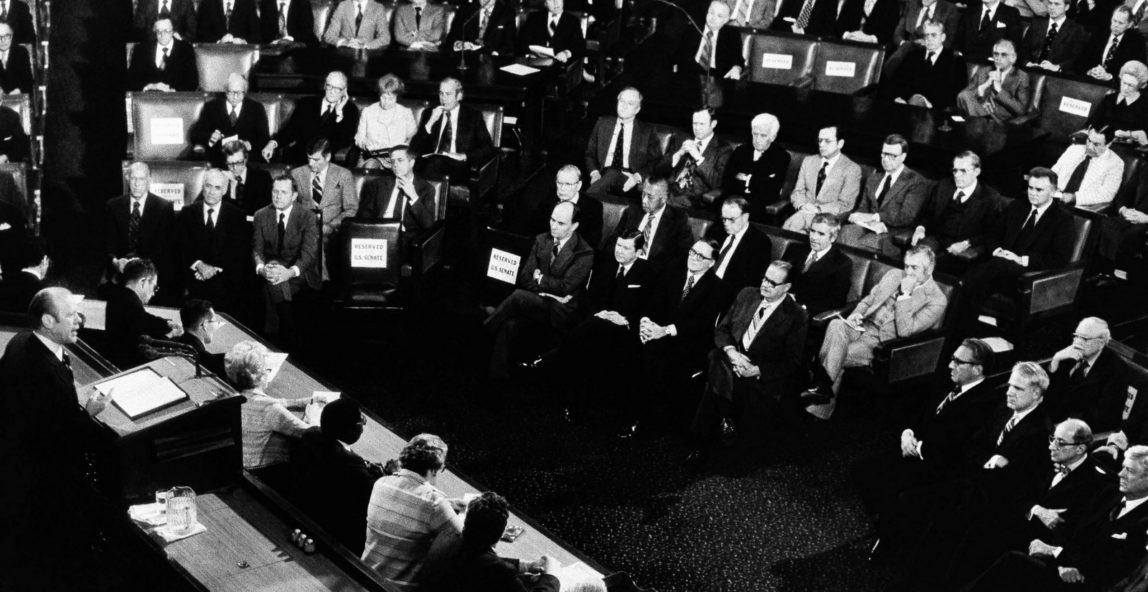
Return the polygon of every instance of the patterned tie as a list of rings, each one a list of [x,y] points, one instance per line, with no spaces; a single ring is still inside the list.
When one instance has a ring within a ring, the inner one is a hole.
[[[162,54],[161,61],[159,67],[161,71],[165,70],[168,62],[170,48],[166,47],[162,49]]]
[[[480,15],[479,26],[478,41],[481,42],[484,38],[489,22],[491,10],[487,9],[483,9]]]
[[[684,302],[695,285],[696,283],[696,276],[691,273],[683,290],[681,296],[680,301]]]
[[[827,176],[827,168],[829,164],[828,160],[824,160],[822,166],[817,175],[816,181],[815,192],[815,196],[819,196],[822,188]]]
[[[742,344],[744,350],[748,350],[760,329],[767,311],[767,305],[763,302],[754,316],[746,332],[743,336]]]
[[[713,31],[707,28],[697,58],[697,63],[704,69],[709,69],[712,55],[713,35]]]
[[[238,114],[234,108],[229,110],[229,118],[230,124],[233,128],[236,124],[238,119]]]
[[[610,166],[618,168],[625,168],[624,153],[624,147],[625,127],[624,123],[619,122],[619,126],[613,153],[609,167]]]
[[[1048,31],[1043,48],[1037,61],[1039,63],[1047,60],[1051,50],[1051,48],[1058,34],[1058,27],[1056,23],[1052,23]]]
[[[135,254],[138,248],[141,222],[141,216],[140,201],[133,201],[131,215],[130,214],[128,229],[128,249],[130,254]]]
[[[884,197],[888,191],[891,183],[891,174],[886,173],[882,183],[875,197],[877,207],[879,208],[882,202]]]
[[[158,16],[161,19],[170,19],[170,12],[168,2],[168,0],[163,0]]]
[[[284,246],[285,228],[285,214],[281,211],[278,216],[277,235],[277,251],[281,252]]]
[[[287,37],[287,25],[286,2],[280,2],[279,5],[278,23],[279,37]],[[358,20],[356,26],[356,35],[358,31]]]
[[[214,208],[208,208],[207,213],[206,229],[210,232],[214,231],[215,227]]]
[[[355,20],[355,33],[358,37],[361,25],[363,18],[363,4],[359,3],[357,6],[357,14]]]
[[[644,238],[643,253],[645,256],[650,251],[652,243],[651,229],[653,224],[653,215],[647,214],[640,230],[640,231]]]
[[[1004,437],[1013,429],[1017,421],[1015,413],[1006,423],[995,444],[998,446],[1003,442]]]
[[[1066,193],[1074,193],[1078,191],[1091,161],[1091,156],[1086,155],[1084,159],[1077,165],[1070,177],[1063,191]]]
[[[231,26],[230,28],[233,7],[231,2],[227,2],[225,9],[225,29],[230,32]]]
[[[798,17],[795,23],[797,27],[803,30],[807,27],[813,10],[814,0],[806,0],[802,7]]]
[[[451,116],[450,111],[445,111],[443,116],[440,137],[436,151],[441,153],[450,152],[453,136],[453,132],[451,124]]]
[[[805,261],[803,268],[803,273],[808,271],[814,264],[817,260],[816,252],[811,250]]]
[[[1112,63],[1114,59],[1116,51],[1121,41],[1121,36],[1115,36],[1112,41],[1104,59],[1103,66],[1105,70],[1111,70]]]
[[[961,392],[961,388],[957,386],[944,398],[936,408],[935,413],[938,416],[948,404],[949,405]]]
[[[312,199],[317,206],[321,204],[323,196],[323,189],[320,181],[319,174],[314,174],[312,180]]]
[[[740,26],[745,26],[749,18],[752,0],[738,0],[735,12],[735,20]]]

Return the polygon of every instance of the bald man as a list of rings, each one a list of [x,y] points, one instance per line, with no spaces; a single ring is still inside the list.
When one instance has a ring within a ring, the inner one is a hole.
[[[206,146],[208,157],[213,165],[221,168],[225,166],[225,158],[221,147],[233,138],[243,142],[249,151],[258,150],[267,144],[269,135],[268,121],[265,109],[262,104],[247,97],[248,82],[245,76],[233,72],[228,78],[225,97],[211,100],[204,107],[200,118],[189,132],[189,138],[193,144]]]
[[[328,140],[334,153],[338,153],[352,144],[357,129],[360,112],[354,102],[349,100],[347,76],[336,69],[326,76],[323,96],[309,96],[299,99],[288,121],[261,150],[264,160],[271,161],[276,151],[280,151],[282,161],[297,167],[307,161],[305,145],[320,135]]]

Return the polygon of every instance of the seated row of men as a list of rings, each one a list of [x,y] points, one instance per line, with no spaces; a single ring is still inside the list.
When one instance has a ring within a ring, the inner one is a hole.
[[[854,476],[867,509],[876,516],[878,539],[872,557],[906,562],[914,578],[928,578],[930,585],[943,584],[946,589],[989,590],[1068,590],[1083,582],[1088,589],[1108,589],[1122,579],[1142,576],[1148,513],[1138,509],[1148,494],[1148,447],[1144,447],[1144,414],[1148,406],[1137,398],[1120,357],[1105,347],[1110,337],[1107,324],[1099,318],[1085,318],[1077,327],[1072,344],[1056,353],[1047,370],[1030,361],[1014,365],[1005,391],[986,382],[986,370],[993,354],[987,342],[966,338],[953,354],[949,367],[951,384],[940,386],[926,398],[917,417],[902,431],[899,443],[855,467]],[[1124,459],[1118,487],[1115,472],[1121,455]]]

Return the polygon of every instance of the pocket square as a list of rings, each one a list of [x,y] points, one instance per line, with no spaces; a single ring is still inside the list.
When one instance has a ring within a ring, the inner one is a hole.
[[[997,28],[1006,28],[1007,26],[1005,23],[1001,22],[997,22],[996,25]]]
[[[1111,538],[1119,540],[1125,540],[1129,537],[1128,536],[1126,532],[1122,532],[1124,533],[1112,533]]]
[[[630,284],[626,286],[629,289],[640,289],[642,285],[638,284]]]

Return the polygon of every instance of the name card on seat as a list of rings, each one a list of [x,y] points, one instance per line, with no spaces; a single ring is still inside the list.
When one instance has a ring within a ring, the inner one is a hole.
[[[793,66],[793,55],[786,54],[762,53],[762,67],[766,69],[773,69],[790,70]]]
[[[150,185],[150,191],[156,195],[168,201],[172,202],[175,210],[178,211],[184,206],[185,187],[183,183],[166,183],[152,182]]]
[[[151,140],[152,144],[157,145],[181,145],[185,143],[185,139],[183,119],[177,117],[173,118],[157,117],[149,120]]]
[[[499,281],[511,284],[515,284],[521,260],[521,256],[498,249],[492,248],[490,257],[488,262],[487,277]]]
[[[383,239],[357,238],[351,238],[351,260],[350,264],[352,268],[387,268],[387,240]]]
[[[832,61],[826,61],[825,75],[833,77],[854,77],[856,73],[856,62]]]
[[[1086,101],[1065,96],[1062,99],[1059,106],[1059,110],[1063,112],[1081,117],[1088,117],[1091,107],[1091,103]]]

